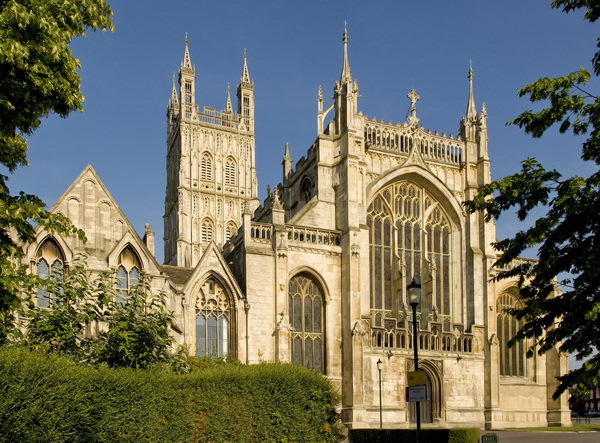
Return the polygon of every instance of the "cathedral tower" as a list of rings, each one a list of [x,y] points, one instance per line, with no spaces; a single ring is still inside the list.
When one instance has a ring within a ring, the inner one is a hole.
[[[164,227],[165,237],[164,260],[166,264],[188,267],[194,267],[211,241],[222,246],[240,227],[245,204],[252,211],[258,206],[255,160],[254,111],[254,86],[249,74],[246,52],[244,56],[241,79],[237,88],[238,112],[232,110],[229,86],[227,90],[225,109],[218,111],[214,108],[206,106],[200,111],[196,99],[196,71],[191,62],[187,36],[184,54],[178,76],[178,89],[174,82],[170,99],[167,108],[167,185],[165,203]]]

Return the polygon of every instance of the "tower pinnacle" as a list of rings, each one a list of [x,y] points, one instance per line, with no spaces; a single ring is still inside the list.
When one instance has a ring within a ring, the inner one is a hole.
[[[181,67],[182,69],[186,69],[193,70],[193,69],[189,52],[189,42],[187,33],[186,32],[185,43],[185,49],[183,61],[182,60]]]
[[[247,56],[246,49],[244,49],[243,58],[243,69],[242,74],[240,80],[242,84],[245,83],[250,84],[251,82],[249,74],[249,72],[247,64]]]
[[[470,66],[468,77],[469,81],[469,95],[466,116],[467,119],[475,119],[477,116],[477,112],[474,98],[473,87],[473,78],[474,76],[472,66]]]
[[[231,99],[230,86],[228,83],[227,90],[226,109],[226,111],[230,112],[234,111],[233,110]]]
[[[340,79],[341,82],[347,82],[352,81],[352,77],[348,57],[348,32],[346,28],[346,22],[345,24],[343,36],[344,53],[343,58],[343,64],[342,71]]]

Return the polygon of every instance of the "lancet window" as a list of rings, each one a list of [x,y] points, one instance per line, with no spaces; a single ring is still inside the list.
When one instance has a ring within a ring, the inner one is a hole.
[[[198,294],[196,304],[196,355],[200,356],[219,357],[224,358],[231,355],[232,344],[229,338],[231,334],[232,312],[232,305],[229,297],[223,286],[215,278],[208,278],[201,287]]]
[[[121,302],[125,300],[132,289],[139,279],[142,267],[139,258],[131,246],[127,246],[121,253],[119,257],[119,264],[116,271],[116,290],[117,300]]]
[[[213,171],[212,158],[210,154],[205,151],[202,155],[200,162],[200,174],[201,180],[212,181],[213,177],[212,172]]]
[[[520,340],[510,347],[508,345],[509,340],[513,338],[517,332],[523,325],[523,321],[516,318],[511,312],[512,309],[523,307],[517,297],[511,293],[505,292],[497,298],[497,328],[499,348],[500,376],[515,376],[524,377],[527,375],[526,358],[526,343]]]
[[[229,222],[228,224],[227,222],[225,233],[225,241],[228,241],[237,231],[237,229],[234,223],[233,222]]]
[[[324,300],[323,293],[318,283],[309,274],[303,273],[293,277],[289,284],[289,322],[292,328],[290,335],[292,362],[323,373],[325,368],[324,355],[325,351],[324,324]]]
[[[370,232],[370,242],[371,308],[374,325],[383,326],[385,317],[393,317],[393,312],[408,307],[409,303],[406,287],[414,277],[421,280],[425,296],[429,296],[432,310],[441,318],[451,316],[451,240],[452,226],[446,213],[440,204],[424,189],[411,182],[403,181],[391,185],[383,189],[375,195],[368,209],[367,220]]]
[[[44,280],[51,279],[55,280],[63,278],[63,273],[65,260],[62,251],[54,239],[50,238],[43,242],[38,250],[36,258],[36,273],[38,277]],[[48,307],[52,304],[53,294],[42,288],[38,288],[37,295],[37,305],[40,307]]]
[[[214,226],[212,220],[208,218],[206,218],[202,221],[201,232],[201,242],[203,246],[207,246],[212,240],[213,238]]]
[[[234,159],[230,157],[229,156],[226,160],[225,164],[224,173],[225,174],[224,181],[226,185],[236,185],[236,165]]]

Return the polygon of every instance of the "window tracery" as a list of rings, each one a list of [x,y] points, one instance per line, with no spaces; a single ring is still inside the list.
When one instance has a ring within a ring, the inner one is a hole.
[[[293,363],[305,366],[311,369],[324,373],[325,369],[324,357],[325,353],[324,320],[324,300],[323,293],[318,284],[310,275],[303,273],[293,277],[289,284],[289,323],[293,328],[290,333],[291,349],[291,359]]]
[[[393,310],[400,309],[409,304],[405,285],[415,277],[431,276],[432,308],[438,315],[449,317],[451,313],[451,235],[452,229],[449,219],[441,205],[421,187],[411,182],[405,181],[390,185],[377,193],[368,208],[367,219],[370,235],[371,308],[375,325],[382,326],[384,318],[391,315]]]
[[[527,376],[526,353],[526,343],[523,341],[518,341],[512,346],[508,347],[508,342],[512,339],[523,324],[523,320],[517,319],[511,312],[512,309],[517,309],[522,307],[521,303],[515,295],[506,292],[498,297],[496,306],[497,318],[497,329],[499,348],[500,375],[505,376],[512,376],[523,377]]]
[[[118,266],[116,272],[116,289],[117,301],[122,302],[127,298],[133,287],[139,279],[142,267],[139,258],[131,246],[127,246],[121,253],[119,257]]]
[[[230,335],[232,308],[230,300],[223,286],[215,278],[209,278],[204,282],[199,291],[196,302],[196,356],[202,356],[219,357],[224,358],[232,354],[231,350]]]

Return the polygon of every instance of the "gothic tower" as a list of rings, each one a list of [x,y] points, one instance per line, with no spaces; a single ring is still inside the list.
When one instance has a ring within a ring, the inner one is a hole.
[[[245,204],[252,211],[258,206],[255,160],[254,110],[254,85],[250,78],[245,52],[240,83],[237,88],[238,105],[237,113],[233,111],[229,86],[227,90],[225,109],[218,111],[214,108],[206,106],[200,112],[196,99],[196,71],[191,62],[187,37],[186,36],[184,56],[179,71],[177,89],[174,78],[171,96],[167,108],[167,180],[164,222],[164,264],[188,267],[195,266],[205,250],[212,241],[221,247],[240,227]]]

